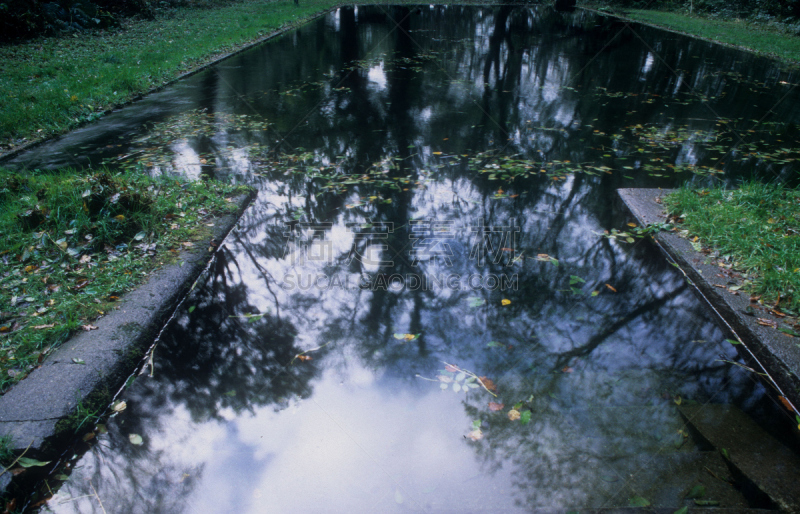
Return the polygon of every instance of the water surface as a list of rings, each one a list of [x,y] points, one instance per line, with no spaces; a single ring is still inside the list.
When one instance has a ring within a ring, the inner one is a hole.
[[[673,187],[689,180],[702,185],[751,177],[792,181],[795,156],[796,75],[769,61],[641,26],[629,26],[582,12],[563,14],[539,7],[346,7],[229,60],[13,161],[19,166],[106,165],[158,174],[209,176],[254,185],[260,194],[155,349],[153,364],[122,394],[128,408],[108,422],[108,433],[74,462],[74,471],[47,507],[57,512],[438,512],[503,511],[627,506],[640,497],[658,506],[679,507],[689,487],[709,479],[704,468],[709,451],[684,432],[678,409],[682,402],[731,403],[755,415],[769,409],[754,377],[732,363],[735,353],[682,276],[643,238],[609,237],[604,231],[631,229],[614,201],[619,187]],[[717,497],[723,507],[747,505],[732,489]]]

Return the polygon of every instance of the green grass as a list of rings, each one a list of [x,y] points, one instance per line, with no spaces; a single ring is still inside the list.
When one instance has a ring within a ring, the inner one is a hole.
[[[726,44],[745,48],[760,54],[794,62],[800,62],[800,38],[781,29],[762,23],[756,23],[738,19],[723,19],[695,16],[680,13],[651,10],[624,10],[625,17],[634,20],[648,23],[691,35]]]
[[[114,174],[106,171],[80,176],[73,171],[17,173],[0,169],[0,237],[3,241],[0,263],[0,392],[20,380],[75,331],[91,329],[91,321],[112,309],[123,294],[138,284],[153,270],[166,262],[175,261],[179,249],[209,235],[208,225],[216,215],[229,211],[234,207],[225,199],[243,190],[219,183],[191,182],[169,178],[152,179],[142,173]]]
[[[800,191],[783,187],[778,184],[744,183],[739,190],[709,189],[699,190],[681,189],[667,197],[664,202],[671,213],[683,219],[683,228],[688,230],[688,235],[697,236],[702,244],[717,250],[725,261],[731,264],[733,268],[750,274],[752,279],[751,294],[761,295],[764,303],[774,304],[780,298],[780,307],[788,314],[796,315],[800,310]]]
[[[128,20],[122,29],[75,37],[44,38],[25,43],[0,47],[0,90],[2,94],[0,114],[0,150],[4,151],[33,139],[60,133],[99,116],[104,111],[171,81],[181,74],[286,26],[297,24],[337,4],[336,0],[304,0],[297,6],[290,0],[269,1],[243,0],[227,6],[210,9],[180,9],[171,17],[148,21]]]

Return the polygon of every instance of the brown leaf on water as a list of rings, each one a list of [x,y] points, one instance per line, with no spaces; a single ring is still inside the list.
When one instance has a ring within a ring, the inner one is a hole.
[[[782,405],[788,410],[793,413],[795,411],[791,403],[786,398],[782,396],[778,396],[779,399]]]
[[[297,358],[299,360],[302,362],[309,361],[313,359],[312,356],[306,355],[298,355]]]
[[[497,392],[497,387],[492,380],[484,376],[480,376],[479,379],[486,389],[493,392]]]
[[[488,406],[490,411],[499,411],[503,409],[505,404],[501,403],[493,402],[489,402]]]
[[[455,373],[460,371],[460,369],[456,366],[448,364],[445,365],[445,370],[451,372]]]
[[[609,284],[606,283],[605,286],[610,290],[615,293],[618,291],[614,288],[614,287]]]

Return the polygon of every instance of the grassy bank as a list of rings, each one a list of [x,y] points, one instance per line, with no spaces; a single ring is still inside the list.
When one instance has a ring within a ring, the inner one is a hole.
[[[698,243],[716,250],[727,267],[743,273],[746,279],[744,291],[760,296],[762,303],[774,306],[785,313],[796,317],[800,309],[800,191],[786,188],[773,184],[747,183],[737,190],[711,189],[697,190],[681,189],[666,198],[664,204],[675,217],[683,219],[682,228],[688,230],[688,236],[698,236]]]
[[[286,26],[297,24],[335,5],[336,0],[304,0],[297,6],[290,0],[266,1],[260,0],[243,0],[227,6],[213,9],[181,9],[169,18],[127,21],[121,30],[34,40],[26,43],[0,47],[0,89],[3,95],[0,117],[0,151],[4,152],[32,140],[61,133],[99,116],[102,112],[173,80],[181,74]]]
[[[750,50],[761,55],[768,56],[791,62],[800,63],[800,37],[788,32],[780,27],[764,23],[751,22],[746,20],[695,16],[682,13],[651,10],[623,10],[623,17],[636,21],[643,22],[686,34]],[[614,8],[609,12],[617,12]]]
[[[0,261],[0,392],[20,380],[76,330],[92,330],[91,321],[112,309],[123,294],[140,283],[154,268],[176,260],[180,249],[194,245],[208,246],[209,227],[214,217],[234,207],[225,199],[243,191],[233,186],[211,182],[187,182],[170,178],[152,179],[141,173],[115,174],[106,171],[83,176],[63,171],[19,174],[0,169],[0,237],[3,241]]]

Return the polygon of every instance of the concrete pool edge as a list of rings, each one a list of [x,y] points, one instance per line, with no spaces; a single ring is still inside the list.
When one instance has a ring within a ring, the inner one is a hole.
[[[234,212],[215,219],[212,240],[217,245],[214,253],[204,244],[180,253],[176,261],[157,270],[142,285],[124,295],[116,309],[93,322],[97,329],[74,334],[45,360],[42,365],[0,397],[0,436],[11,436],[9,448],[18,454],[24,451],[27,458],[50,459],[57,457],[65,440],[72,438],[83,422],[91,423],[95,414],[101,414],[125,382],[138,367],[162,329],[209,265],[227,237],[258,193],[252,192],[230,199],[236,207]],[[8,485],[10,474],[5,474],[0,481],[0,491]]]
[[[781,396],[785,397],[796,409],[800,406],[800,346],[797,339],[772,328],[758,324],[759,318],[775,322],[779,328],[783,325],[782,320],[758,304],[751,304],[747,295],[741,295],[728,289],[736,279],[720,274],[720,268],[711,262],[711,257],[695,250],[689,241],[674,232],[659,232],[654,235],[654,239],[660,248],[694,285],[699,295],[732,333],[740,339],[746,350],[744,357],[757,371],[759,367],[768,374]],[[640,226],[667,221],[659,199],[672,191],[668,189],[618,189],[619,198]],[[754,316],[746,312],[747,307],[757,308]]]
[[[202,61],[190,69],[182,72],[170,79],[143,92],[137,93],[116,104],[110,106],[104,110],[96,113],[98,116],[90,120],[80,122],[64,130],[36,139],[31,140],[9,148],[4,151],[0,149],[0,165],[27,151],[54,141],[78,129],[85,127],[101,120],[109,114],[131,105],[182,80],[199,73],[229,58],[251,49],[265,42],[298,28],[347,4],[339,3],[327,9],[317,12],[309,17],[298,20],[243,44],[227,52],[210,56],[208,60]]]

